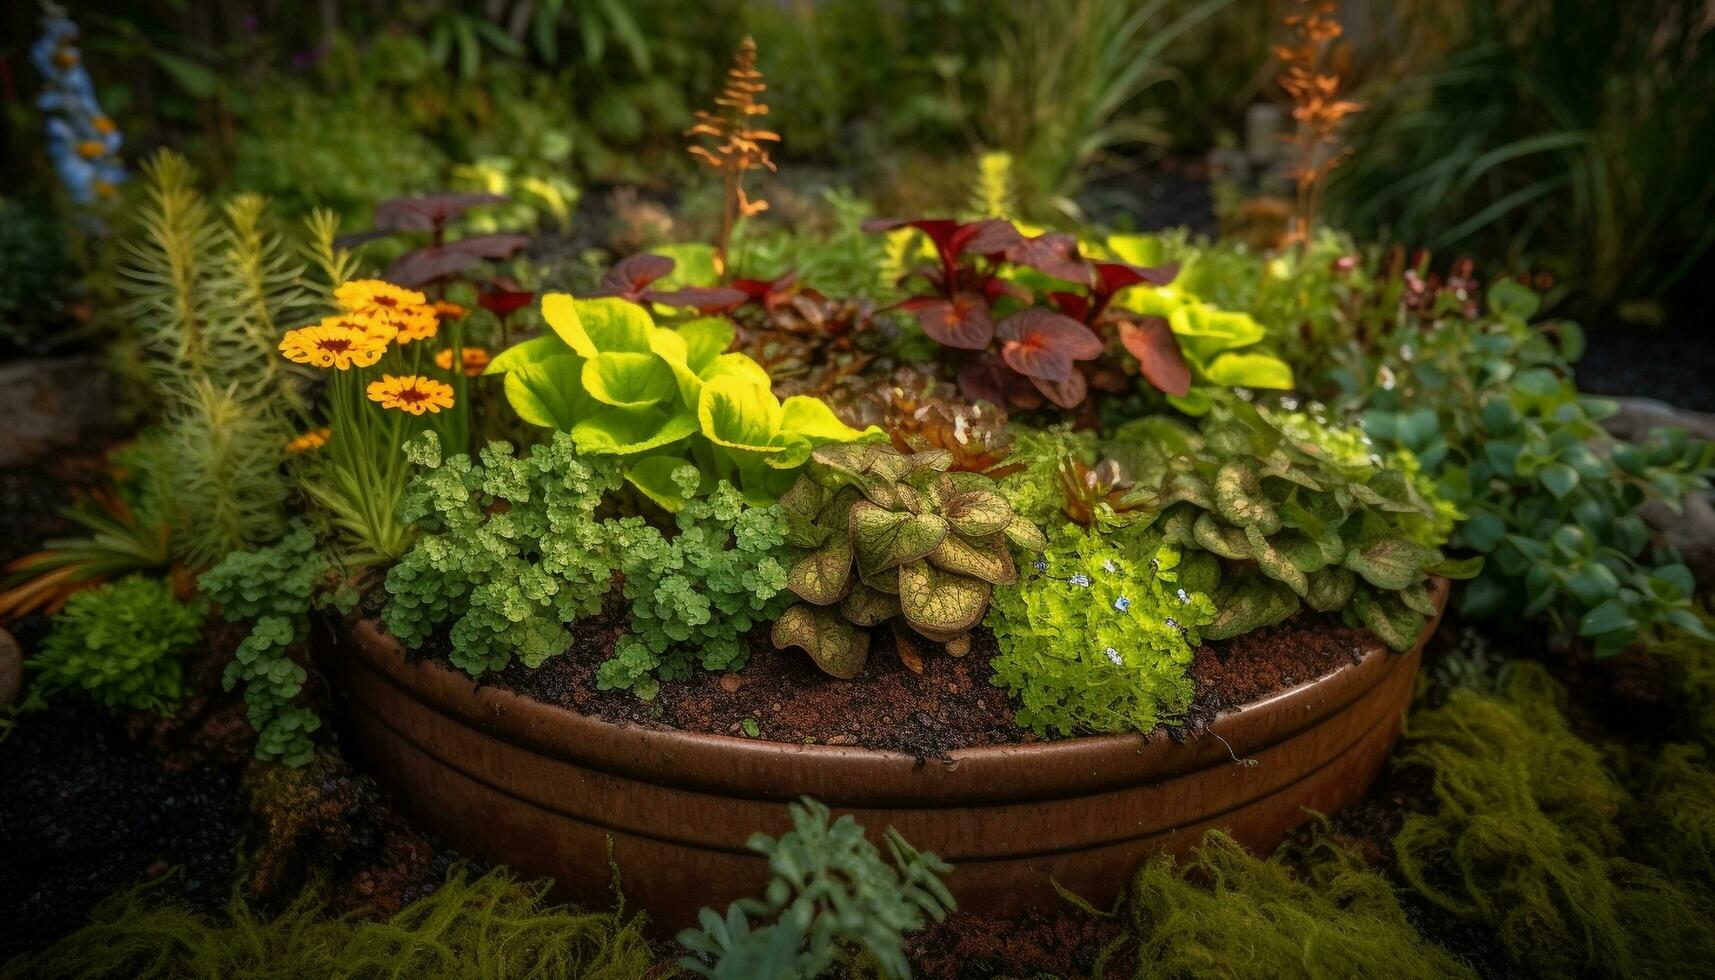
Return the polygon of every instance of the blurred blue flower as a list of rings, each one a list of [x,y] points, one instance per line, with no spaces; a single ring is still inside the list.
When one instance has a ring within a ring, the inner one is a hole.
[[[60,180],[76,203],[85,204],[112,194],[125,178],[124,164],[117,154],[124,140],[116,125],[102,110],[76,44],[79,31],[60,6],[48,4],[42,20],[43,35],[31,45],[30,58],[45,79],[45,86],[35,105],[46,114],[46,146]]]

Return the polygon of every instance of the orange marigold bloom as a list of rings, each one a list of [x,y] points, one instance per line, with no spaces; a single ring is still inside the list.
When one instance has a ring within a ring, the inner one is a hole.
[[[386,340],[370,334],[335,317],[328,317],[318,324],[288,331],[278,347],[286,357],[294,362],[346,370],[353,366],[366,367],[375,364],[386,350]]]
[[[335,299],[347,313],[348,319],[361,325],[369,333],[388,334],[388,338],[403,344],[436,336],[440,322],[435,307],[429,303],[423,293],[380,280],[355,280],[341,285],[335,291]]]
[[[331,435],[331,429],[326,427],[308,431],[289,441],[286,447],[287,452],[293,454],[301,454],[319,449],[326,444]]]
[[[473,377],[481,375],[491,360],[490,354],[483,348],[466,346],[460,349],[463,372],[468,376]],[[443,370],[452,371],[453,353],[450,348],[442,350],[435,355],[435,363]]]
[[[368,398],[388,409],[397,409],[419,416],[425,413],[437,413],[443,409],[452,407],[454,403],[452,386],[423,376],[396,376],[384,374],[382,379],[371,383],[367,390]]]
[[[463,319],[469,312],[466,308],[459,304],[443,300],[436,300],[432,305],[437,316],[443,321]]]

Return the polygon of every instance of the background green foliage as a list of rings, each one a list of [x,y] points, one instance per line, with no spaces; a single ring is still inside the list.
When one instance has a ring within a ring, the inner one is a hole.
[[[201,603],[180,603],[167,582],[137,574],[75,593],[53,620],[52,628],[26,666],[35,673],[32,701],[72,690],[101,705],[114,709],[170,711],[184,694],[184,654],[201,641],[206,610]]]
[[[1214,606],[1205,594],[1188,591],[1178,583],[1179,550],[1163,545],[1153,555],[1124,551],[1108,538],[1064,524],[1016,588],[997,590],[986,623],[994,632],[1000,653],[992,659],[993,682],[1017,698],[1016,721],[1042,736],[1153,730],[1159,723],[1176,721],[1190,705],[1193,692],[1189,671],[1200,628],[1214,618]]]
[[[1641,447],[1613,439],[1597,424],[1612,406],[1578,395],[1568,364],[1581,340],[1571,325],[1554,332],[1527,323],[1539,305],[1531,291],[1505,280],[1490,290],[1484,317],[1443,310],[1430,331],[1399,330],[1381,348],[1374,371],[1387,380],[1354,391],[1366,431],[1382,445],[1411,449],[1436,472],[1444,493],[1469,516],[1452,543],[1491,556],[1484,572],[1464,593],[1461,611],[1480,618],[1549,615],[1557,626],[1589,639],[1598,655],[1616,653],[1650,630],[1668,624],[1699,632],[1704,628],[1690,609],[1693,577],[1675,554],[1656,546],[1638,508],[1654,500],[1676,508],[1684,494],[1708,487],[1715,465],[1715,447],[1672,432],[1656,433]]]
[[[890,827],[885,836],[889,860],[865,838],[863,828],[847,813],[831,823],[829,808],[807,797],[790,807],[793,829],[777,839],[759,833],[751,837],[748,848],[767,857],[772,876],[761,897],[741,899],[729,906],[725,916],[705,907],[699,915],[700,929],[681,931],[677,940],[694,954],[679,961],[681,967],[714,980],[746,980],[757,977],[818,977],[844,955],[861,952],[876,961],[886,977],[910,977],[903,936],[941,919],[954,908],[954,900],[939,877],[952,869],[933,855],[919,852]]]
[[[250,623],[250,631],[240,643],[222,678],[227,691],[242,685],[248,719],[258,736],[256,756],[298,766],[311,760],[315,748],[310,736],[322,722],[310,709],[295,702],[307,678],[306,670],[292,657],[308,634],[310,606],[319,600],[331,566],[312,532],[296,523],[278,542],[262,548],[232,553],[200,578],[199,586],[218,606],[229,621]]]

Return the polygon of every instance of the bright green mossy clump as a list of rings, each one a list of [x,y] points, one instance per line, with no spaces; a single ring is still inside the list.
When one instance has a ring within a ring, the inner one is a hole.
[[[1621,855],[1628,845],[1617,819],[1632,799],[1603,763],[1599,749],[1574,735],[1560,709],[1564,693],[1540,666],[1520,661],[1506,671],[1498,695],[1457,689],[1444,707],[1414,715],[1402,764],[1432,768],[1437,812],[1410,815],[1395,841],[1400,873],[1424,897],[1461,916],[1489,924],[1512,959],[1543,975],[1675,976],[1688,964],[1715,962],[1715,929],[1710,928],[1708,895]]]
[[[992,660],[993,683],[1006,689],[1018,700],[1017,722],[1041,734],[1073,735],[1094,732],[1147,731],[1183,715],[1193,696],[1190,668],[1200,628],[1214,618],[1215,608],[1206,595],[1183,588],[1178,577],[1179,550],[1163,544],[1153,554],[1128,557],[1111,539],[1064,524],[1017,588],[996,590],[986,622],[993,629],[1000,651]]]
[[[28,666],[36,675],[32,701],[67,690],[76,691],[100,705],[114,709],[169,711],[183,695],[183,655],[201,639],[206,605],[181,603],[166,581],[135,575],[74,594],[53,620],[53,628]]]
[[[1410,924],[1390,883],[1353,854],[1323,839],[1292,861],[1294,872],[1282,855],[1267,861],[1254,857],[1218,830],[1181,862],[1162,854],[1141,869],[1124,904],[1139,951],[1135,977],[1323,978],[1334,977],[1442,978],[1475,976],[1447,952],[1424,940]]]
[[[158,898],[152,885],[124,893],[99,906],[87,925],[39,953],[16,958],[0,967],[0,976],[7,979],[108,978],[131,980],[232,980],[236,978],[396,978],[462,980],[470,978],[580,978],[584,980],[633,980],[648,975],[653,957],[638,918],[626,920],[621,913],[581,913],[544,902],[545,886],[521,883],[499,870],[472,881],[463,870],[456,870],[439,890],[384,921],[323,915],[324,897],[311,887],[278,916],[268,919],[236,895],[223,915],[215,920]]]

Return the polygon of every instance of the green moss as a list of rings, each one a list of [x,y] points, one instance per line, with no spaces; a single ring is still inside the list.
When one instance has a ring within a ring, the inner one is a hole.
[[[1589,971],[1612,976],[1672,976],[1689,964],[1715,959],[1715,931],[1709,927],[1707,896],[1621,854],[1628,843],[1617,822],[1622,809],[1634,801],[1604,764],[1600,750],[1574,735],[1560,709],[1565,694],[1540,666],[1522,661],[1506,671],[1497,695],[1455,690],[1444,707],[1414,715],[1401,765],[1431,767],[1437,812],[1409,816],[1395,841],[1401,875],[1426,898],[1458,915],[1493,926],[1510,957],[1528,969],[1549,976]]]
[[[1139,950],[1136,977],[1220,977],[1243,978],[1328,977],[1469,977],[1475,975],[1451,955],[1421,938],[1409,923],[1391,884],[1351,853],[1323,839],[1304,852],[1263,861],[1251,855],[1223,833],[1211,832],[1183,863],[1159,855],[1139,872],[1126,904]]]
[[[323,897],[311,887],[277,917],[265,919],[237,895],[217,921],[163,899],[151,885],[113,897],[96,910],[89,924],[37,954],[17,958],[0,967],[0,977],[42,979],[80,977],[194,980],[319,977],[502,978],[548,977],[593,980],[634,980],[647,974],[653,960],[638,919],[624,920],[620,913],[580,913],[544,903],[542,886],[522,884],[499,870],[474,880],[458,869],[435,894],[413,903],[386,921],[323,916]]]

